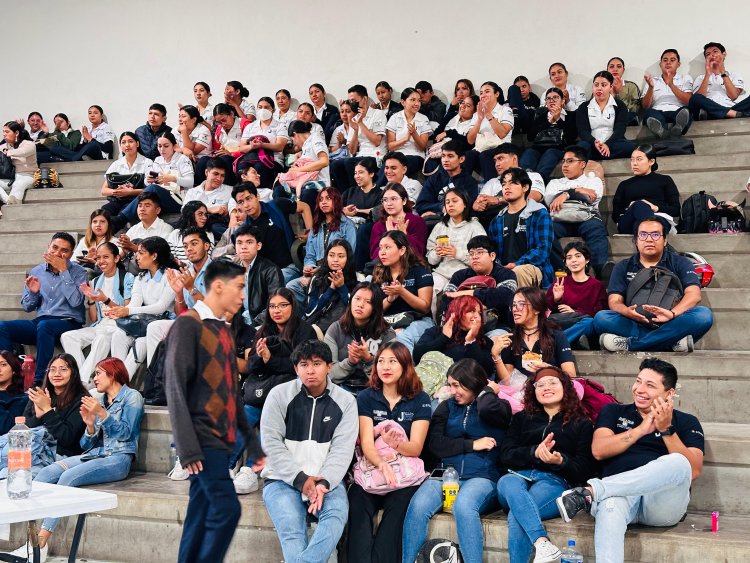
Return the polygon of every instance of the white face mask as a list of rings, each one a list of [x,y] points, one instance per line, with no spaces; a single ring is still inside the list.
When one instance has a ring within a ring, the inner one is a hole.
[[[265,121],[271,118],[272,114],[271,110],[264,108],[260,108],[262,109],[257,109],[256,114],[257,119],[261,121]]]

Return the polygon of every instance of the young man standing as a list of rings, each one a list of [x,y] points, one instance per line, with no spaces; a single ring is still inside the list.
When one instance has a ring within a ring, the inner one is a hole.
[[[697,305],[701,302],[701,291],[699,279],[690,260],[667,249],[666,220],[656,216],[646,217],[638,226],[635,238],[637,252],[630,257],[617,263],[612,271],[608,288],[608,302],[609,310],[599,311],[594,318],[594,329],[600,335],[600,344],[603,349],[613,352],[624,351],[661,351],[692,352],[694,343],[707,333],[713,323],[713,314],[709,308]],[[668,270],[678,277],[683,289],[683,297],[670,310],[653,305],[644,305],[642,310],[650,316],[650,320],[636,310],[636,305],[628,305],[625,301],[629,284],[642,269],[656,267]]]
[[[470,207],[479,194],[478,185],[471,172],[463,169],[463,165],[465,158],[464,150],[457,142],[449,141],[443,145],[441,153],[441,168],[427,179],[423,188],[420,193],[415,206],[415,212],[419,214],[424,218],[431,216],[442,217],[445,193],[450,189],[457,189],[462,191],[467,195]]]
[[[735,72],[728,72],[725,67],[726,51],[722,44],[715,42],[709,42],[704,47],[705,73],[697,77],[693,85],[693,95],[690,101],[690,106],[696,118],[701,109],[706,111],[709,119],[741,118],[750,117],[750,97],[738,102],[738,100],[744,92],[744,81],[741,75]]]
[[[167,111],[165,106],[159,103],[154,103],[149,108],[148,112],[147,123],[138,127],[135,132],[140,142],[140,152],[149,159],[154,160],[160,155],[157,149],[157,141],[160,135],[166,132],[171,132],[172,128],[166,124]]]
[[[561,514],[567,523],[581,511],[589,512],[596,518],[595,531],[596,560],[611,563],[624,561],[624,536],[629,524],[665,527],[676,525],[687,511],[691,484],[701,474],[704,457],[704,434],[700,423],[695,416],[674,409],[673,401],[678,377],[674,365],[656,358],[649,358],[642,361],[632,389],[633,403],[625,405],[609,404],[602,409],[598,418],[591,448],[594,457],[603,463],[603,477],[588,480],[589,486],[567,490],[556,500]]]
[[[276,386],[268,395],[261,416],[261,440],[268,454],[268,460],[262,475],[267,480],[263,489],[263,499],[278,535],[285,561],[324,562],[328,560],[341,536],[348,517],[347,493],[342,481],[351,463],[358,431],[356,402],[352,395],[331,382],[328,376],[332,360],[330,348],[325,343],[310,339],[297,346],[291,358],[299,379]],[[307,540],[306,519],[308,513],[318,517],[318,525],[311,539]]]
[[[255,471],[264,465],[264,456],[253,429],[248,425],[239,397],[238,374],[234,341],[229,326],[222,318],[227,313],[235,314],[242,305],[245,287],[243,267],[225,260],[210,263],[205,275],[206,293],[204,300],[197,302],[193,310],[180,316],[173,325],[167,338],[165,364],[167,371],[165,381],[171,424],[178,455],[183,466],[190,474],[190,496],[177,560],[188,563],[211,563],[222,561],[228,549],[241,514],[241,509],[228,469],[238,432],[243,434],[249,457],[255,460]]]
[[[35,385],[40,385],[45,375],[49,362],[53,355],[55,343],[61,334],[67,331],[80,329],[85,321],[84,296],[80,289],[81,285],[87,283],[87,275],[85,269],[76,263],[70,261],[76,242],[70,234],[63,232],[54,233],[46,252],[42,255],[44,262],[32,268],[25,281],[25,285],[21,299],[21,304],[25,312],[36,311],[36,318],[32,320],[22,320],[0,321],[0,350],[13,350],[13,343],[37,345]]]
[[[271,261],[261,256],[260,253],[264,245],[262,241],[258,227],[251,225],[243,225],[235,233],[236,258],[246,271],[246,288],[243,313],[246,324],[251,325],[258,325],[262,323],[269,297],[272,293],[284,286],[282,273],[278,266]]]
[[[153,192],[143,192],[137,198],[138,202],[137,213],[140,222],[132,226],[125,234],[120,234],[118,242],[121,248],[128,252],[136,252],[138,247],[136,242],[152,236],[158,236],[166,240],[168,236],[174,229],[159,217],[161,210],[159,196]]]
[[[509,168],[500,177],[503,187],[503,199],[508,203],[489,225],[488,234],[496,245],[500,263],[514,272],[519,287],[537,286],[548,287],[553,281],[553,271],[550,261],[550,254],[554,237],[551,221],[548,211],[541,203],[528,199],[531,186],[531,180],[526,172],[519,168]]]
[[[393,152],[388,152],[383,159],[383,168],[385,181],[388,183],[397,183],[403,185],[412,204],[415,204],[422,189],[422,184],[416,180],[406,176],[408,163],[406,157],[398,150]],[[385,185],[384,183],[379,183],[378,186]]]

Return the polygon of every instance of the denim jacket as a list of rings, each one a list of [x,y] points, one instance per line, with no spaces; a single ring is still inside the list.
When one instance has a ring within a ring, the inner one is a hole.
[[[131,296],[134,279],[133,274],[126,272],[122,269],[118,268],[115,273],[113,282],[112,301],[116,304],[122,306]],[[95,291],[99,291],[103,287],[105,276],[102,274],[94,279],[93,287]],[[102,308],[104,303],[99,302],[95,302],[97,314],[97,320],[91,326],[96,326],[103,318]],[[120,293],[120,276],[124,276],[122,296]]]
[[[105,456],[122,453],[137,456],[141,422],[144,412],[144,400],[139,392],[124,385],[111,404],[106,405],[106,395],[104,399],[104,405],[110,415],[102,421],[98,416],[94,424],[95,433],[91,436],[86,429],[81,439],[81,446],[85,451],[85,455],[98,456]]]
[[[326,233],[327,227],[320,226],[317,233],[310,232],[306,245],[306,252],[304,260],[304,266],[317,266],[325,257],[326,238],[329,244],[335,240],[340,239],[345,239],[350,245],[352,250],[356,250],[356,235],[357,229],[354,223],[347,217],[342,215],[339,230]]]

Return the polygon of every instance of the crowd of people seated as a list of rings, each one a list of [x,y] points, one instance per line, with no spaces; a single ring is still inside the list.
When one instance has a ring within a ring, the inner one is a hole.
[[[35,319],[0,322],[0,435],[20,411],[57,441],[57,452],[40,461],[38,479],[74,485],[90,483],[79,468],[111,457],[96,481],[125,479],[136,452],[143,400],[126,385],[140,368],[152,365],[177,318],[200,307],[211,288],[205,279],[212,263],[231,260],[246,272],[242,311],[227,311],[243,388],[243,418],[259,428],[266,455],[264,496],[287,559],[327,560],[349,521],[346,549],[352,561],[413,561],[426,538],[428,522],[442,504],[439,481],[431,478],[400,488],[374,433],[384,421],[396,422],[381,438],[399,456],[457,467],[461,486],[453,511],[465,561],[482,561],[481,515],[501,508],[507,512],[511,561],[554,561],[560,552],[548,539],[541,520],[595,509],[604,498],[625,498],[629,504],[602,524],[602,538],[640,518],[630,499],[649,493],[614,477],[682,453],[679,507],[699,469],[698,423],[670,406],[677,372],[661,359],[644,361],[633,389],[634,405],[625,431],[610,410],[596,422],[583,413],[577,392],[575,350],[690,352],[713,325],[712,311],[701,305],[700,284],[691,262],[668,246],[681,203],[675,181],[658,171],[654,146],[625,139],[625,126],[642,119],[657,138],[684,134],[703,109],[711,119],[748,116],[741,76],[725,71],[723,45],[705,45],[706,74],[695,79],[678,73],[679,54],[670,48],[661,55],[659,77],[646,76],[644,92],[623,77],[625,62],[616,56],[592,80],[592,98],[569,81],[562,62],[549,66],[550,86],[540,100],[522,75],[505,92],[497,83],[459,79],[447,105],[426,80],[402,91],[399,105],[388,82],[378,82],[373,99],[364,85],[353,85],[339,105],[327,104],[325,87],[316,83],[295,112],[287,89],[251,102],[247,88],[237,81],[227,82],[222,103],[210,104],[211,88],[204,81],[194,84],[195,105],[179,105],[178,127],[170,128],[164,104],[151,104],[145,124],[118,135],[119,157],[108,166],[100,193],[108,200],[92,212],[85,236],[78,242],[67,232],[54,233],[42,260],[25,279],[21,304]],[[2,150],[17,167],[7,203],[21,203],[38,163],[113,158],[115,137],[99,106],[89,108],[89,125],[76,132],[65,114],[56,114],[52,133],[36,111],[28,117],[29,131],[16,121],[5,123]],[[600,167],[590,161],[629,157],[633,176],[619,184],[611,209],[617,233],[633,236],[634,254],[616,264],[610,261],[606,218],[598,208],[605,191]],[[671,307],[631,302],[628,287],[642,270],[667,269],[682,286]],[[391,488],[386,496],[358,483],[342,488],[358,434],[363,462],[380,471]],[[226,438],[236,493],[258,490],[257,459],[242,460],[242,443]],[[19,384],[20,366],[11,352],[19,345],[36,345],[37,372],[26,402]],[[312,411],[309,431],[319,444],[309,452],[290,443],[300,440],[302,419],[286,420],[290,403]],[[337,430],[322,429],[314,401],[323,396]],[[318,516],[318,526],[309,543],[302,529],[305,509]],[[439,386],[428,384],[426,365],[446,361]],[[186,480],[190,472],[178,462],[169,477]],[[386,510],[375,535],[371,521],[379,508]],[[622,560],[622,547],[608,545],[611,561]],[[45,545],[56,524],[45,520]],[[597,553],[604,548],[597,517]],[[53,355],[58,341],[66,354]]]

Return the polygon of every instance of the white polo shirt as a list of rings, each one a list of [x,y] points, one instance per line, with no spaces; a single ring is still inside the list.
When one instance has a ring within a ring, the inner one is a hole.
[[[232,187],[223,183],[220,187],[210,191],[204,190],[205,181],[199,185],[188,190],[183,199],[183,206],[191,201],[199,201],[205,204],[209,208],[220,205],[229,207],[229,203],[232,197]]]
[[[107,174],[113,173],[120,174],[128,174],[139,173],[146,174],[153,166],[154,162],[141,154],[139,152],[132,166],[128,165],[126,157],[124,155],[111,163],[105,173],[105,179]]]
[[[213,123],[213,108],[214,106],[210,103],[208,103],[205,109],[200,114],[203,119],[211,123]]]
[[[150,170],[160,173],[166,173],[177,177],[176,182],[182,190],[193,187],[194,177],[194,170],[191,160],[182,153],[175,152],[168,164],[165,160],[164,157],[160,156],[156,158],[153,165]]]
[[[403,138],[408,134],[406,117],[403,110],[391,116],[386,125],[386,131],[392,132],[397,140]],[[433,130],[427,117],[420,113],[416,113],[413,122],[416,128],[418,134],[431,133]],[[402,154],[414,156],[425,157],[425,151],[419,149],[413,139],[410,136],[408,141],[398,149]]]
[[[551,180],[546,186],[545,203],[549,206],[554,199],[562,192],[576,188],[585,188],[594,190],[596,194],[596,198],[592,205],[593,209],[597,209],[603,195],[603,184],[600,178],[590,172],[589,175],[583,175],[574,179],[560,178]]]
[[[356,157],[364,157],[368,156],[375,157],[379,160],[385,155],[386,149],[386,128],[387,118],[385,112],[379,109],[369,108],[364,118],[363,122],[373,134],[382,136],[381,141],[379,145],[374,145],[363,132],[358,132],[358,141],[359,145]],[[350,142],[354,134],[354,129],[350,127],[347,137],[347,143]]]
[[[145,228],[142,222],[139,222],[131,227],[126,233],[126,234],[130,240],[141,240],[150,237],[157,236],[166,239],[173,230],[173,227],[158,217],[157,217],[150,227]]]
[[[316,161],[319,159],[318,154],[322,152],[329,154],[328,148],[323,138],[315,135],[311,134],[303,144],[301,148],[301,157],[310,159]],[[325,183],[326,186],[330,185],[330,178],[329,167],[327,166],[320,170],[317,180]]]
[[[85,124],[81,126],[84,128],[91,134],[92,138],[102,144],[104,144],[110,141],[114,141],[115,136],[111,128],[108,123],[102,122],[97,127],[92,129],[90,124]],[[102,151],[103,158],[107,159],[113,156]]]
[[[248,140],[255,136],[261,135],[267,137],[270,143],[276,143],[279,138],[283,138],[288,141],[287,127],[274,118],[272,118],[268,126],[264,127],[258,119],[247,125],[242,132],[241,139]],[[274,153],[274,158],[279,164],[283,165],[283,151],[278,151]]]
[[[732,107],[740,100],[740,96],[736,100],[733,100],[727,95],[723,80],[720,75],[712,74],[709,80],[708,89],[706,97],[711,100],[725,107]],[[729,77],[732,82],[740,91],[740,95],[744,89],[744,81],[741,75],[733,72],[729,72]],[[693,92],[696,93],[699,89],[703,81],[705,75],[702,74],[698,76],[693,84]]]
[[[198,143],[206,147],[198,153],[196,157],[208,156],[212,151],[212,136],[209,128],[202,124],[198,124],[188,136],[193,143]],[[183,147],[183,142],[182,135],[177,131],[176,138],[178,146]]]
[[[239,147],[242,133],[240,126],[240,118],[235,117],[234,123],[230,130],[226,131],[223,127],[220,126],[219,143],[225,146],[234,147]]]
[[[499,122],[509,124],[511,129],[506,136],[500,139],[500,143],[510,142],[511,140],[514,123],[514,118],[512,110],[508,104],[496,104],[491,112],[493,117]],[[483,119],[479,129],[479,133],[487,133],[496,135],[490,121],[485,117]],[[469,129],[475,125],[478,119],[478,113],[475,113],[469,124]]]
[[[599,106],[595,99],[592,99],[588,105],[587,112],[589,121],[591,128],[591,133],[593,137],[603,143],[612,136],[615,122],[615,110],[617,106],[615,98],[611,94],[603,110],[600,110]]]
[[[460,121],[460,116],[457,114],[447,123],[444,130],[449,138],[450,136],[449,131],[453,130],[461,135],[466,136],[471,127],[472,120]]]
[[[496,177],[486,182],[482,187],[480,191],[480,195],[488,195],[494,197],[502,197],[502,186],[500,178]],[[544,181],[540,174],[527,169],[526,171],[532,183],[531,186],[531,191],[535,191],[539,193],[543,196],[545,195],[545,188]]]
[[[568,82],[565,89],[568,91],[569,96],[569,100],[565,107],[565,109],[572,112],[576,110],[580,105],[586,101],[586,95],[584,89]],[[549,90],[547,90],[542,98],[542,103],[544,100]]]
[[[296,119],[296,112],[291,109],[284,114],[282,116],[279,110],[274,113],[274,117],[277,121],[285,126],[286,129],[292,121]]]
[[[660,111],[676,111],[685,106],[675,95],[670,87],[666,83],[661,75],[653,78],[654,83],[652,103],[651,108]],[[693,88],[693,81],[691,75],[674,75],[673,81],[674,85],[680,90],[687,93],[691,93]],[[643,91],[645,96],[649,92],[650,87],[647,82]]]
[[[405,189],[407,193],[409,199],[412,203],[416,203],[416,201],[422,189],[422,184],[418,181],[414,179],[405,176],[400,183]]]

